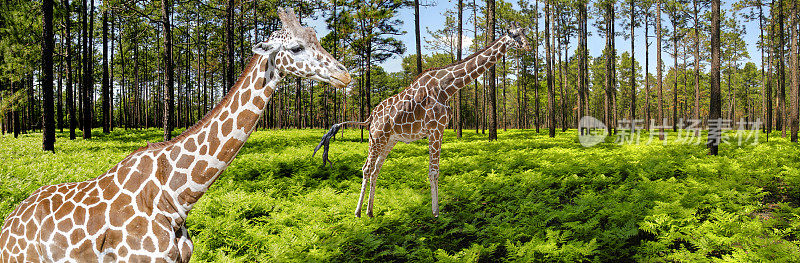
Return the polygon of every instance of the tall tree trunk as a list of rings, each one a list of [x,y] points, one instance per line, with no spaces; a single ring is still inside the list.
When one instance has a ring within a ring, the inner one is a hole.
[[[589,116],[589,105],[588,82],[588,65],[587,40],[588,36],[587,21],[588,18],[587,9],[588,0],[583,0],[578,4],[579,20],[579,45],[578,50],[580,59],[578,68],[579,72],[579,94],[578,117],[582,118],[585,116]],[[584,135],[586,131],[581,129],[578,134]]]
[[[619,113],[617,98],[617,88],[616,53],[616,46],[615,37],[611,37],[611,47],[612,53],[611,57],[612,61],[611,66],[611,84],[613,112],[612,119],[613,134],[617,134],[617,129],[618,111]],[[612,12],[610,17],[611,19],[611,27],[610,32],[612,36],[616,35],[616,27],[615,19],[616,17],[613,2],[611,8]]]
[[[419,75],[422,71],[422,59],[420,33],[419,0],[414,0],[414,4],[415,34],[416,57],[416,74]]]
[[[798,142],[798,90],[800,83],[800,73],[798,65],[798,18],[799,20],[798,11],[798,6],[797,1],[791,1],[792,18],[791,19],[791,41],[790,62],[792,66],[790,74],[791,74],[791,142]]]
[[[109,127],[110,131],[113,131],[114,125],[114,58],[115,50],[114,52],[115,42],[115,24],[114,13],[112,12],[110,13],[111,19],[111,26],[110,24],[111,32],[111,42],[109,52],[110,53],[109,78],[108,85],[110,86],[109,97]]]
[[[489,69],[488,82],[489,115],[489,140],[497,140],[497,133],[496,90],[496,77],[495,66],[494,65]],[[495,0],[487,0],[487,23],[488,21],[487,30],[487,44],[493,42],[495,39]]]
[[[644,98],[645,105],[644,112],[645,116],[644,127],[645,131],[650,129],[651,112],[650,111],[650,103],[649,68],[649,22],[650,12],[645,12],[645,18],[644,22],[645,26],[645,38],[644,36],[645,44],[645,72],[644,76],[645,82],[645,100]]]
[[[302,128],[302,79],[298,77],[295,77],[296,82],[295,103],[295,128],[299,128],[298,129]]]
[[[14,138],[18,138],[20,134],[22,127],[20,120],[20,116],[19,110],[15,108],[11,111],[13,111],[12,116],[13,114],[13,128]],[[20,91],[19,90],[19,82],[15,83],[12,79],[11,81],[11,94],[15,94]]]
[[[109,76],[108,53],[108,16],[107,18],[108,10],[103,11],[103,18],[102,16],[103,24],[102,32],[103,50],[103,58],[102,65],[103,69],[102,84],[102,96],[103,100],[102,104],[103,110],[103,133],[109,133],[111,124],[110,105],[111,105],[110,98]]]
[[[477,79],[474,83],[474,88],[475,98],[474,102],[475,120],[475,130],[477,135],[479,133],[480,121],[480,117],[484,114],[478,114],[479,110],[479,88],[478,90],[479,85]],[[477,23],[478,25],[477,14],[477,7],[476,2],[477,1],[473,0],[472,4],[473,10],[473,23],[474,29],[473,33],[474,33],[473,39],[477,40],[477,34],[478,30]],[[479,50],[475,44],[475,53]]]
[[[87,61],[87,42],[88,34],[87,36],[88,27],[87,14],[88,0],[82,0],[80,9],[81,29],[81,39],[80,43],[81,45],[80,50],[81,54],[80,59],[80,70],[79,75],[80,81],[79,90],[77,91],[77,95],[78,119],[77,119],[79,128],[82,132],[84,129],[84,114],[83,110],[84,100],[84,91],[86,88],[86,68],[88,64]]]
[[[371,82],[371,75],[372,63],[371,59],[372,55],[372,42],[370,41],[367,45],[366,69],[366,80],[365,84],[366,98],[365,104],[366,108],[366,112],[365,112],[367,116],[371,115],[372,110],[371,101],[371,93],[372,89]]]
[[[555,115],[554,94],[553,67],[553,62],[551,41],[550,37],[551,33],[550,29],[552,20],[550,9],[550,0],[545,0],[545,20],[546,65],[546,74],[548,93],[548,122],[549,134],[550,138],[555,137],[555,125],[556,119]]]
[[[53,60],[54,46],[53,21],[53,10],[54,0],[43,0],[42,7],[43,21],[43,40],[41,45],[42,51],[42,82],[43,104],[42,108],[43,138],[43,150],[54,152],[55,135],[53,91]]]
[[[631,68],[630,87],[631,91],[630,114],[630,120],[632,121],[636,119],[636,77],[635,62],[636,64],[635,55],[635,0],[629,0],[630,14],[630,30],[631,59]],[[631,122],[631,127],[633,130],[633,122]]]
[[[717,155],[720,138],[721,128],[721,110],[720,106],[721,102],[720,95],[720,0],[712,0],[711,5],[712,9],[711,48],[710,96],[709,123],[715,122],[717,123],[709,126],[709,133],[707,145],[708,146],[710,155]]]
[[[782,132],[782,137],[786,138],[786,107],[785,102],[786,98],[785,91],[785,74],[784,51],[785,44],[784,41],[784,27],[783,4],[783,0],[778,0],[778,27],[779,25],[778,34],[778,46],[777,50],[778,62],[778,88],[779,90],[777,122],[776,124]]]
[[[69,116],[69,127],[70,133],[69,138],[73,141],[76,137],[76,131],[75,133],[76,125],[75,106],[74,99],[73,82],[72,62],[73,62],[71,29],[72,25],[71,12],[69,0],[63,0],[66,12],[65,17],[67,58],[66,87],[66,94],[67,112]]]
[[[657,73],[658,99],[658,118],[657,122],[659,127],[659,139],[664,140],[664,127],[663,123],[664,119],[663,108],[663,77],[662,73],[663,63],[661,56],[662,52],[662,39],[661,12],[661,0],[656,1],[656,18],[655,18],[657,38],[656,44],[657,52]]]
[[[34,69],[31,67],[30,72],[24,73],[26,74],[24,82],[26,85],[25,90],[27,97],[28,102],[27,105],[27,109],[25,113],[25,125],[23,130],[23,134],[27,134],[29,129],[31,132],[35,131],[35,123],[37,122],[35,117],[35,110],[34,87],[33,79]]]
[[[361,73],[361,81],[357,84],[359,84],[359,92],[360,104],[359,102],[360,110],[359,112],[360,116],[360,120],[364,121],[366,119],[365,112],[365,98],[366,94],[365,89],[365,79],[366,75],[365,70],[365,65],[363,57],[361,61],[359,61]],[[360,130],[361,132],[360,142],[364,142],[364,137],[363,132],[364,128],[362,126]]]
[[[675,77],[673,89],[673,106],[672,104],[673,111],[672,118],[673,132],[677,132],[678,113],[677,108],[678,110],[678,77],[679,73],[678,66],[678,37],[677,28],[676,23],[677,25],[677,19],[673,19],[672,23],[673,27],[673,52],[674,50],[673,57],[674,63]]]
[[[569,44],[569,40],[568,36],[565,31],[563,42],[564,44],[563,49],[563,53],[564,57],[563,64],[560,58],[559,63],[563,67],[562,74],[562,84],[560,85],[561,101],[560,105],[561,107],[561,116],[562,132],[566,132],[568,128],[567,115],[567,97],[564,89],[568,89],[567,85],[569,57],[568,56]]]
[[[339,59],[338,52],[339,47],[338,46],[339,41],[338,30],[338,22],[337,9],[338,5],[337,0],[333,0],[333,17],[334,19],[332,31],[333,31],[334,41],[333,55],[334,59]],[[338,114],[339,105],[337,97],[338,92],[336,88],[333,88],[333,118],[334,124],[339,122],[337,118]],[[326,124],[325,127],[329,127],[329,124]],[[346,93],[344,96],[346,97]]]
[[[90,139],[93,120],[92,117],[92,105],[90,93],[93,89],[93,61],[92,56],[93,38],[92,36],[94,20],[94,0],[91,0],[89,4],[91,8],[91,10],[88,15],[90,20],[88,26],[84,24],[86,38],[84,41],[85,45],[84,50],[84,85],[82,93],[83,103],[82,114],[83,139]],[[87,19],[83,18],[85,24]]]
[[[121,78],[120,85],[120,100],[119,109],[120,113],[118,114],[119,122],[118,124],[124,127],[126,130],[130,128],[130,124],[128,121],[130,118],[129,113],[130,105],[128,104],[129,100],[129,94],[126,87],[128,83],[126,77],[126,61],[127,55],[124,51],[124,46],[122,42],[124,34],[124,30],[120,27],[119,33],[119,37],[118,52],[120,55]]]
[[[507,115],[508,110],[507,105],[507,98],[506,94],[507,86],[507,76],[508,74],[506,60],[506,56],[503,56],[502,61],[503,59],[503,81],[502,79],[503,85],[502,93],[503,99],[503,103],[502,107],[503,111],[502,124],[504,132],[505,131],[507,131],[507,127],[508,123],[507,118],[508,113]]]
[[[535,38],[538,41],[535,41],[533,54],[534,58],[534,80],[535,98],[534,103],[535,111],[534,122],[537,135],[540,131],[540,97],[539,66],[538,46],[539,32],[539,13],[538,11],[539,1],[536,1],[534,11],[535,17],[534,21],[535,31]]]
[[[133,114],[131,119],[132,125],[137,128],[141,128],[142,120],[141,94],[140,90],[141,84],[141,77],[139,73],[140,63],[138,53],[139,45],[133,45],[134,49],[134,79],[135,77],[134,85],[132,88],[134,94],[133,97]]]
[[[694,83],[695,88],[694,109],[695,107],[694,115],[694,119],[699,122],[700,118],[700,52],[700,39],[699,30],[700,24],[699,17],[698,2],[701,0],[693,0],[694,8],[694,31],[695,35],[694,40],[694,61],[695,73],[694,71],[695,79]],[[695,136],[698,137],[700,136],[700,131],[699,126],[695,131]]]
[[[235,0],[228,0],[228,3],[226,7],[225,43],[226,47],[226,60],[225,67],[226,65],[224,80],[225,78],[225,85],[223,90],[233,87],[234,81],[234,40],[234,10]]]
[[[524,129],[523,120],[523,104],[522,96],[521,92],[523,91],[522,83],[524,82],[524,68],[521,56],[517,61],[517,82],[516,80],[517,92],[516,97],[517,101],[517,105],[516,128],[519,129]]]
[[[456,60],[459,61],[462,59],[462,50],[463,18],[463,0],[458,0],[458,6],[457,4],[458,14],[458,26],[457,30],[458,32],[457,43]],[[457,106],[455,110],[456,114],[456,134],[457,138],[462,138],[462,125],[463,121],[462,106],[462,89],[459,89],[457,95]]]
[[[762,59],[762,67],[761,71],[763,88],[762,89],[762,110],[765,121],[763,128],[767,135],[766,139],[768,140],[772,127],[772,115],[771,84],[772,82],[765,73],[765,68],[768,68],[771,64],[769,62],[771,58],[768,53],[767,59]],[[763,12],[763,3],[759,2],[759,17],[761,45],[761,52],[762,58],[765,58],[764,53],[766,47],[766,39],[764,35],[765,19]]]
[[[58,76],[58,86],[56,96],[56,103],[57,119],[56,123],[61,132],[63,132],[64,125],[63,98],[63,84],[64,72],[65,48],[64,50],[66,36],[64,35],[62,30],[61,42],[60,49],[61,49],[61,53],[59,61]],[[2,90],[2,82],[0,82],[0,90]],[[0,100],[2,100],[2,95],[0,95]],[[0,130],[4,130],[0,126]],[[56,2],[52,4],[57,4]],[[1,121],[0,125],[2,125]]]
[[[604,6],[605,11],[604,16],[605,27],[604,29],[606,38],[605,55],[605,92],[604,115],[604,120],[608,134],[612,134],[613,124],[613,113],[614,115],[613,102],[614,78],[612,66],[614,62],[613,58],[614,54],[612,40],[614,36],[611,28],[613,23],[612,20],[614,9],[611,2],[607,2]]]
[[[164,33],[164,38],[163,42],[164,46],[164,52],[162,57],[165,68],[165,79],[166,83],[164,101],[163,130],[164,128],[164,141],[168,141],[171,140],[172,122],[172,113],[174,110],[173,95],[174,97],[174,72],[172,54],[172,32],[170,20],[172,4],[169,0],[162,0],[162,21]]]
[[[778,130],[780,129],[780,108],[778,102],[777,102],[779,91],[777,90],[778,86],[777,81],[772,79],[775,79],[775,75],[773,74],[773,70],[777,71],[777,68],[775,56],[777,55],[777,49],[774,41],[776,33],[776,24],[774,20],[776,16],[776,12],[774,11],[775,1],[776,0],[772,0],[770,7],[770,12],[772,16],[773,20],[770,24],[769,38],[772,45],[768,52],[769,61],[768,59],[768,74],[770,81],[767,83],[770,85],[775,84],[775,92],[774,97],[770,96],[769,99],[770,101],[775,100],[770,109],[771,113],[773,113],[773,120],[771,123],[771,129]]]

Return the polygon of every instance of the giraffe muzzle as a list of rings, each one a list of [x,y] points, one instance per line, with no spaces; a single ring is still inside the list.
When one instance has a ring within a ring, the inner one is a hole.
[[[336,88],[343,88],[347,87],[350,83],[351,81],[351,77],[349,73],[345,72],[344,73],[333,75],[331,78],[331,84]]]

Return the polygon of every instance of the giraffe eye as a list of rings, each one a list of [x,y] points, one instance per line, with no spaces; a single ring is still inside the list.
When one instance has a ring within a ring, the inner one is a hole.
[[[290,51],[294,53],[298,53],[304,50],[304,47],[302,46],[297,46],[290,49]]]

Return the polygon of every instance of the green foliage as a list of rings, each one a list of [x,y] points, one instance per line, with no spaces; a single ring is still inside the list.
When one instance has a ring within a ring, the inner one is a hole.
[[[320,169],[320,159],[309,157],[323,130],[256,131],[238,156],[191,212],[187,222],[195,247],[194,262],[349,262],[353,261],[448,262],[653,262],[766,261],[789,262],[800,260],[797,239],[800,235],[800,149],[779,137],[757,145],[721,146],[721,156],[707,156],[705,146],[677,144],[623,145],[604,143],[592,148],[581,148],[573,130],[551,138],[529,131],[500,131],[498,142],[488,142],[484,136],[466,132],[460,141],[448,130],[443,146],[440,183],[441,217],[432,219],[427,171],[427,141],[397,145],[386,161],[378,180],[375,218],[354,218],[353,213],[361,182],[360,168],[366,156],[367,144],[358,142],[358,130],[348,130],[332,144],[330,154],[335,166]],[[0,136],[0,214],[5,215],[40,185],[83,180],[99,175],[146,141],[158,141],[159,130],[119,131],[88,141],[68,141],[59,133],[55,154],[39,151],[40,135],[23,135],[19,140]]]

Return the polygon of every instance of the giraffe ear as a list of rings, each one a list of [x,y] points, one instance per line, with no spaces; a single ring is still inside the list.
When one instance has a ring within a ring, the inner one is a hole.
[[[267,55],[274,49],[274,45],[267,42],[261,42],[252,47],[252,51],[256,54],[263,55]]]

